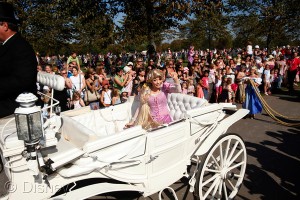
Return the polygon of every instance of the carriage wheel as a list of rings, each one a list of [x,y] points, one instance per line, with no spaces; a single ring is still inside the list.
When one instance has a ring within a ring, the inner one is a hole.
[[[207,199],[233,199],[236,195],[242,183],[245,173],[246,166],[247,160],[247,155],[245,146],[244,142],[241,137],[235,134],[225,134],[220,137],[206,154],[199,166],[197,176],[197,180],[195,188],[197,197],[202,200]]]
[[[1,173],[4,167],[3,164],[1,154],[0,156],[0,173]]]

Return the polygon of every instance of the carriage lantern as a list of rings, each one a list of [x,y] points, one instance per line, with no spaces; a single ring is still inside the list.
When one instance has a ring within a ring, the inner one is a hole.
[[[17,97],[16,102],[19,103],[20,107],[16,108],[15,113],[14,111],[17,130],[18,139],[21,140],[25,141],[26,146],[27,145],[33,145],[38,143],[40,139],[43,135],[43,127],[42,120],[41,111],[40,107],[36,106],[35,103],[37,99],[37,97],[31,93],[22,93]]]

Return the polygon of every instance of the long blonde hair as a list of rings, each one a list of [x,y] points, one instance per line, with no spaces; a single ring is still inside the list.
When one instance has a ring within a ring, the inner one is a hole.
[[[165,79],[163,71],[158,69],[154,69],[150,71],[149,71],[146,78],[146,81],[148,85],[151,85],[152,81],[157,78],[161,78],[163,81],[164,77]]]
[[[149,79],[147,79],[147,81],[147,83],[143,85],[143,86],[140,93],[140,102],[139,113],[135,122],[135,125],[141,125],[143,129],[149,130],[147,129],[155,128],[161,125],[157,122],[151,117],[150,107],[148,103],[149,98],[151,93],[151,89],[150,89],[149,85],[151,82],[157,75],[161,76],[155,72],[152,72],[152,73]],[[152,71],[154,71],[155,70],[151,70],[149,73]],[[148,80],[152,80],[151,81],[148,81]]]

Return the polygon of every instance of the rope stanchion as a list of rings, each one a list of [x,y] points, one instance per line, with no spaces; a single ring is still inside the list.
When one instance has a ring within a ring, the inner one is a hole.
[[[261,95],[253,80],[250,79],[249,81],[252,86],[264,109],[268,115],[278,123],[284,125],[284,126],[295,127],[300,127],[300,122],[299,122],[300,118],[298,117],[288,117],[281,114],[277,112],[269,106],[265,100]],[[292,121],[292,119],[295,120],[299,119],[298,121]],[[276,116],[278,116],[283,119],[280,119]],[[289,121],[290,122],[282,121],[285,120]]]

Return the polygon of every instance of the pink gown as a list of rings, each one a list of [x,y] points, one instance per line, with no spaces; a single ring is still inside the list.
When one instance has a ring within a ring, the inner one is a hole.
[[[170,86],[168,83],[164,83],[161,92],[155,95],[150,95],[150,96],[148,100],[148,104],[150,107],[151,116],[153,119],[155,121],[159,123],[165,124],[166,123],[170,123],[172,120],[170,113],[168,109],[167,100],[167,94],[171,92],[170,90]]]

